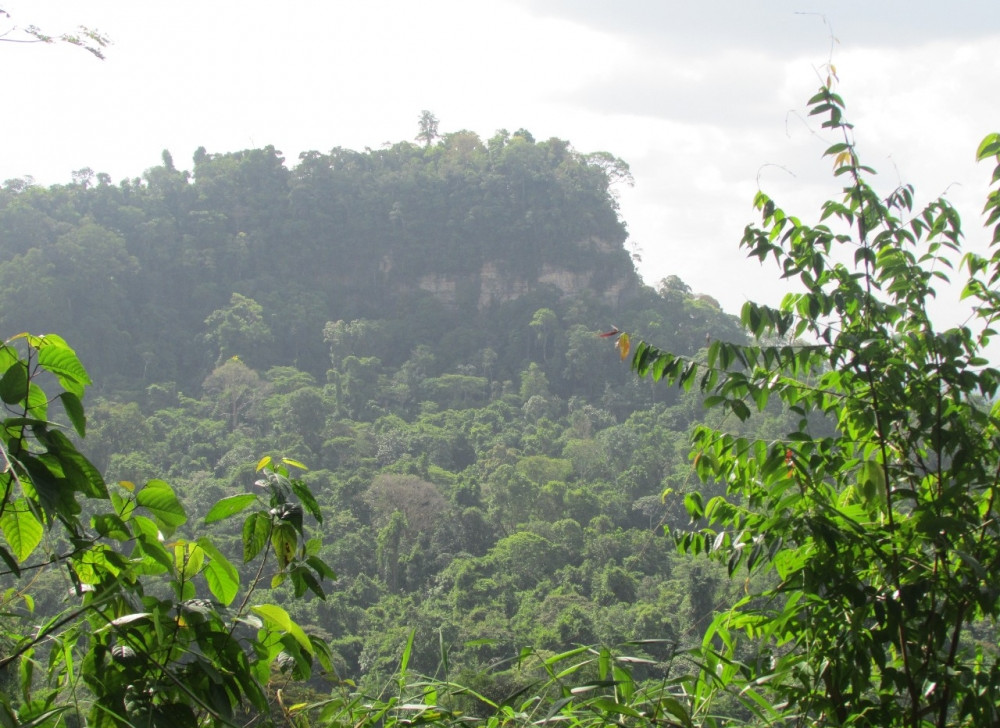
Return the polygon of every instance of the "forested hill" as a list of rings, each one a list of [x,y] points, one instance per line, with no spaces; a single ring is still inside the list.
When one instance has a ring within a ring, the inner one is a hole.
[[[459,131],[423,146],[405,142],[380,150],[307,153],[291,169],[273,147],[225,154],[195,153],[193,173],[177,170],[169,154],[142,177],[115,184],[105,175],[79,171],[71,184],[42,188],[13,180],[0,193],[0,325],[8,337],[22,331],[59,333],[75,347],[94,380],[83,449],[109,483],[168,479],[189,514],[193,539],[213,502],[255,491],[253,466],[262,455],[287,456],[310,466],[307,477],[326,518],[316,530],[319,553],[338,574],[325,603],[275,595],[311,633],[331,637],[339,674],[375,683],[395,663],[411,629],[417,633],[412,666],[430,673],[440,661],[439,641],[454,642],[449,663],[485,691],[507,691],[504,675],[493,685],[482,671],[528,646],[554,651],[574,643],[692,635],[717,598],[714,572],[675,562],[660,526],[686,521],[681,497],[660,500],[665,487],[681,493],[695,482],[685,454],[689,427],[701,414],[698,396],[636,380],[600,331],[615,325],[692,354],[712,339],[738,339],[738,326],[709,296],[694,294],[674,276],[654,288],[643,285],[632,266],[612,184],[628,179],[628,166],[607,153],[582,154],[558,138],[536,143],[526,131],[487,140]],[[59,611],[60,581],[48,572],[35,597],[43,614]]]
[[[574,324],[591,331],[613,324],[644,327],[658,319],[673,318],[658,334],[690,333],[693,345],[704,340],[707,318],[720,318],[709,299],[693,300],[679,280],[673,284],[674,308],[642,285],[623,246],[628,234],[618,213],[613,184],[630,180],[627,164],[605,152],[582,154],[560,139],[537,142],[524,130],[511,135],[503,130],[485,142],[469,131],[454,132],[420,146],[406,141],[379,150],[304,153],[293,167],[273,147],[217,154],[196,150],[192,172],[177,169],[166,151],[161,165],[119,183],[88,169],[74,173],[72,183],[44,188],[10,179],[0,194],[0,326],[5,331],[58,331],[72,339],[100,388],[137,391],[153,382],[200,382],[221,358],[237,355],[256,369],[292,364],[322,377],[330,362],[330,341],[322,335],[327,322],[388,321],[365,344],[388,365],[403,363],[418,344],[431,344],[443,362],[480,368],[484,349],[497,353],[496,376],[514,378],[537,345],[548,359],[569,348]],[[559,319],[529,327],[536,311],[549,308]],[[705,310],[683,313],[684,304]]]

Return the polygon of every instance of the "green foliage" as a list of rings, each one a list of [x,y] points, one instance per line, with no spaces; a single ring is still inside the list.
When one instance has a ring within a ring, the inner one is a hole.
[[[627,236],[613,191],[627,167],[606,153],[583,154],[559,138],[537,143],[522,135],[495,138],[490,147],[468,130],[442,134],[428,128],[427,146],[406,142],[362,153],[338,147],[327,153],[307,152],[292,166],[272,147],[224,153],[195,152],[193,173],[176,168],[170,155],[139,177],[112,184],[109,176],[81,169],[72,183],[43,188],[18,179],[0,188],[0,331],[56,330],[73,339],[100,387],[128,397],[153,383],[202,381],[214,367],[236,355],[260,373],[274,366],[294,365],[321,381],[331,361],[337,370],[346,356],[374,357],[395,370],[420,346],[433,346],[440,359],[428,378],[457,374],[486,376],[490,381],[512,379],[536,356],[544,360],[553,385],[564,369],[562,331],[547,317],[530,327],[533,312],[548,309],[563,325],[582,324],[591,332],[611,316],[616,305],[638,297],[641,283],[621,245]],[[576,292],[593,298],[567,318],[568,303],[550,280],[570,281]],[[392,393],[414,409],[424,397],[408,381],[406,390]],[[594,377],[627,378],[607,360]],[[465,400],[475,405],[485,395],[466,382]],[[486,363],[480,351],[504,352],[503,360]],[[394,397],[378,391],[372,400],[382,408]],[[331,326],[325,341],[319,336],[326,323],[340,320],[351,323]],[[447,400],[435,386],[426,397]],[[359,411],[377,414],[364,400]],[[453,371],[457,364],[482,371]],[[601,295],[613,285],[619,294]]]
[[[819,223],[811,227],[784,211],[762,191],[754,199],[763,223],[747,227],[742,243],[752,258],[775,261],[783,278],[797,279],[803,292],[788,294],[778,309],[747,303],[741,319],[756,341],[748,345],[714,341],[702,357],[678,356],[643,342],[633,345],[632,368],[641,375],[707,393],[706,403],[744,420],[776,398],[798,418],[788,434],[774,441],[702,425],[694,431],[694,467],[704,482],[725,484],[727,494],[707,499],[692,491],[685,504],[700,530],[676,532],[681,551],[710,554],[734,574],[747,567],[746,595],[714,619],[699,650],[700,671],[691,686],[693,710],[708,715],[734,696],[755,724],[883,726],[982,726],[1000,721],[1000,665],[995,632],[1000,599],[994,576],[1000,564],[1000,459],[1000,412],[995,403],[1000,377],[985,353],[999,315],[1000,193],[994,188],[986,204],[987,225],[994,225],[991,256],[963,253],[959,215],[943,198],[913,212],[913,189],[902,186],[883,198],[869,185],[873,171],[860,162],[842,100],[827,83],[810,101],[811,113],[840,138],[825,151],[845,185],[841,199],[824,203]],[[974,304],[970,324],[939,331],[927,309],[938,284],[958,269],[967,276],[962,295]],[[998,162],[992,183],[1000,181],[1000,137],[993,133],[979,147],[978,159]],[[623,354],[631,348],[627,334],[618,340]]]
[[[247,705],[262,714],[270,710],[267,686],[272,669],[288,669],[298,678],[308,678],[315,658],[327,670],[333,670],[324,641],[311,637],[278,605],[255,603],[269,567],[272,588],[289,579],[297,598],[309,591],[323,599],[322,581],[335,575],[318,555],[319,541],[308,538],[303,526],[304,510],[320,522],[319,506],[304,482],[289,476],[289,468],[303,468],[297,461],[265,458],[257,464],[259,492],[226,497],[211,508],[206,519],[211,524],[250,510],[244,522],[242,542],[244,562],[258,561],[253,580],[243,584],[238,570],[211,537],[181,535],[189,520],[175,490],[165,481],[153,478],[140,487],[125,480],[109,488],[96,468],[77,449],[47,409],[50,402],[61,401],[65,417],[81,437],[87,427],[81,400],[90,379],[75,353],[59,336],[22,334],[0,345],[0,395],[7,413],[0,427],[0,454],[3,458],[0,555],[16,584],[0,597],[2,610],[0,675],[17,674],[16,688],[0,687],[0,718],[5,726],[52,726],[71,720],[96,726],[186,726],[231,724]],[[70,606],[36,616],[32,585],[48,571],[63,575]],[[41,387],[60,390],[51,399]]]

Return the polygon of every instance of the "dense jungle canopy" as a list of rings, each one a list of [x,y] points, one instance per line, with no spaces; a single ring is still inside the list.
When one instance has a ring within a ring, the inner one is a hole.
[[[291,169],[275,148],[195,155],[192,173],[177,169],[167,151],[162,165],[122,182],[81,169],[70,184],[44,188],[10,179],[0,193],[0,326],[13,333],[0,350],[3,458],[0,724],[6,726],[182,726],[278,723],[297,725],[523,724],[967,726],[997,723],[998,482],[1000,374],[983,355],[1000,312],[1000,255],[963,254],[960,218],[944,199],[916,212],[908,186],[879,196],[856,152],[842,102],[829,78],[809,105],[839,139],[825,151],[846,186],[810,227],[762,192],[753,200],[762,222],[747,227],[742,246],[802,285],[777,308],[747,303],[739,321],[674,276],[646,287],[632,268],[613,185],[629,181],[628,165],[605,152],[579,153],[567,141],[501,131],[487,141],[465,130],[443,135],[423,116],[419,139],[376,150],[305,153]],[[961,271],[977,328],[937,329],[926,307],[945,269]],[[994,133],[977,150],[980,160],[1000,159],[1000,138]],[[993,190],[985,208],[999,242],[1000,197]]]
[[[470,132],[447,133],[425,145],[403,142],[378,150],[305,153],[291,169],[273,147],[212,155],[199,148],[191,173],[176,168],[169,153],[143,176],[118,182],[82,169],[69,184],[43,188],[11,179],[0,193],[0,323],[6,331],[60,332],[74,345],[95,383],[87,402],[90,420],[82,448],[109,482],[167,478],[195,524],[217,500],[252,488],[255,459],[266,452],[288,456],[311,467],[306,478],[325,513],[321,554],[339,576],[326,601],[294,603],[293,614],[307,630],[329,637],[340,677],[376,682],[393,670],[410,630],[418,630],[412,666],[432,674],[440,664],[440,639],[448,643],[450,666],[495,696],[510,686],[489,687],[482,668],[530,646],[552,650],[576,643],[677,636],[695,629],[717,599],[718,573],[708,564],[673,563],[661,526],[684,517],[679,499],[660,502],[667,483],[682,492],[693,484],[685,448],[687,427],[700,415],[697,397],[638,383],[598,332],[618,324],[694,353],[708,337],[738,338],[738,322],[674,277],[655,290],[642,284],[623,245],[628,233],[617,211],[614,185],[629,182],[628,166],[608,153],[580,153],[564,140],[536,141],[524,130],[483,141]],[[57,610],[58,574],[42,577],[38,601]]]

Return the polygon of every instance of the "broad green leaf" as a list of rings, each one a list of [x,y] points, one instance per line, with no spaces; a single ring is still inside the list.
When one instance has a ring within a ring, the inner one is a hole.
[[[43,509],[51,513],[56,513],[72,521],[81,510],[73,495],[73,490],[65,485],[61,468],[57,460],[48,456],[35,457],[22,454],[19,461],[31,478],[21,478],[22,487],[28,498],[37,499]]]
[[[38,354],[39,364],[45,369],[55,375],[64,389],[80,398],[84,395],[85,387],[91,383],[89,376],[73,349],[68,346],[64,340],[54,335],[48,335],[39,343]]]
[[[239,494],[222,499],[213,505],[205,517],[205,523],[211,523],[222,520],[238,513],[244,510],[251,505],[257,502],[257,496],[253,494]]]
[[[245,563],[249,562],[257,556],[267,543],[270,535],[271,520],[265,513],[251,513],[244,522],[242,531],[243,557]]]
[[[81,583],[88,584],[100,584],[109,577],[116,577],[122,570],[122,557],[102,543],[97,543],[89,548],[74,555],[72,562],[75,572]]]
[[[996,133],[991,133],[984,138],[977,149],[976,160],[979,161],[1000,154],[1000,134]]]
[[[109,491],[109,495],[114,511],[121,519],[126,521],[130,519],[134,511],[136,506],[134,498],[126,498],[115,491]],[[126,481],[119,481],[118,485],[126,490],[133,493],[135,489],[134,484]]]
[[[264,604],[252,607],[251,611],[261,617],[271,627],[291,635],[304,651],[311,652],[311,644],[308,638],[299,625],[292,620],[286,610],[274,604]]]
[[[103,537],[121,541],[126,541],[132,538],[133,535],[124,521],[118,516],[114,514],[99,514],[91,518],[92,527]]]
[[[227,606],[232,603],[239,591],[239,575],[237,570],[209,539],[202,537],[196,542],[208,556],[209,560],[203,573],[210,590],[219,602]]]
[[[205,552],[195,543],[182,540],[174,544],[174,555],[175,569],[181,579],[191,581],[200,572],[205,561]]]
[[[274,551],[278,561],[279,568],[283,569],[294,560],[298,541],[296,529],[292,524],[285,522],[276,522],[271,529],[271,540]]]
[[[145,486],[136,493],[136,505],[146,508],[150,513],[164,535],[168,537],[174,533],[178,527],[186,522],[186,515],[172,488],[165,482],[158,479],[148,481]]]
[[[58,457],[63,467],[64,475],[73,489],[89,497],[104,499],[108,497],[107,487],[99,471],[88,459],[79,452],[74,444],[62,432],[55,430],[46,434],[46,442],[49,447]]]
[[[28,386],[27,406],[26,410],[29,417],[42,421],[47,420],[49,399],[44,390],[33,381]]]
[[[20,355],[14,347],[9,345],[5,342],[0,342],[0,371],[4,371],[20,359]]]
[[[138,570],[146,574],[156,574],[174,571],[174,561],[162,544],[162,535],[156,523],[149,518],[137,514],[129,521],[134,525],[136,533],[136,549],[131,556],[141,558]]]
[[[76,395],[70,392],[63,392],[58,397],[61,401],[68,418],[76,431],[83,438],[86,433],[86,418],[84,409],[80,398]]]
[[[298,598],[302,597],[307,589],[312,592],[321,599],[325,600],[326,596],[324,591],[312,573],[304,567],[296,566],[290,573],[293,582],[295,597]]]
[[[308,556],[306,562],[317,574],[324,578],[335,580],[337,577],[335,571],[325,562],[317,556]]]
[[[41,541],[44,529],[42,524],[31,510],[26,499],[22,497],[7,503],[0,519],[0,528],[7,543],[17,560],[23,563],[34,551]]]
[[[25,399],[28,393],[29,378],[26,364],[21,361],[15,361],[4,373],[0,380],[0,398],[4,403],[14,405]]]
[[[866,501],[871,504],[879,502],[885,503],[885,481],[884,470],[876,461],[868,460],[862,464],[858,477],[858,481],[863,495]]]

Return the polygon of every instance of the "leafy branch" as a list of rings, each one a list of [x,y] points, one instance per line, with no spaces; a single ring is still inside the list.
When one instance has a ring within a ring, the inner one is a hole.
[[[912,188],[903,185],[882,199],[867,181],[875,172],[860,161],[833,73],[809,102],[810,113],[841,138],[824,152],[834,163],[834,176],[846,178],[842,199],[823,203],[819,223],[811,227],[783,211],[762,191],[753,200],[762,224],[747,226],[741,244],[752,258],[775,261],[783,278],[798,280],[804,292],[787,294],[778,310],[747,303],[740,318],[755,343],[711,342],[703,361],[681,357],[616,331],[619,352],[637,374],[687,389],[699,386],[708,407],[722,406],[743,421],[775,399],[799,417],[797,428],[773,443],[748,439],[706,426],[695,428],[693,459],[700,478],[726,484],[727,494],[706,502],[695,492],[684,501],[693,520],[707,526],[674,534],[681,551],[708,554],[725,562],[731,575],[743,565],[766,585],[716,617],[703,642],[694,699],[708,706],[719,691],[732,691],[750,711],[767,704],[769,718],[874,726],[979,725],[997,715],[992,693],[977,688],[1000,670],[997,651],[973,653],[965,636],[973,625],[1000,615],[1000,595],[987,577],[1000,563],[997,504],[1000,408],[988,405],[1000,388],[1000,374],[982,354],[1000,309],[994,287],[1000,280],[1000,192],[989,192],[986,225],[995,225],[991,258],[966,253],[961,261],[969,276],[963,295],[974,300],[981,328],[936,330],[926,307],[936,280],[949,282],[947,271],[957,270],[962,238],[959,214],[942,198],[912,215]],[[1000,158],[1000,136],[992,134],[979,146],[978,159]],[[796,345],[759,342],[791,339]],[[1000,163],[991,182],[1000,182]]]

